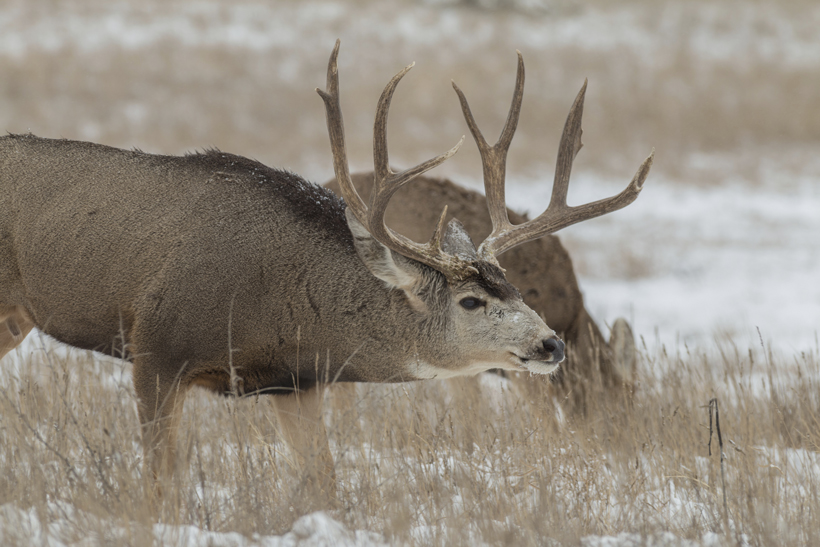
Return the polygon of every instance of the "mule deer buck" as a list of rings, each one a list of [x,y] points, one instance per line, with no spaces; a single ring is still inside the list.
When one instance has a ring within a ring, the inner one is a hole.
[[[587,310],[573,268],[572,260],[557,236],[549,235],[516,246],[497,259],[507,278],[520,292],[525,304],[539,314],[567,345],[567,358],[553,375],[553,386],[564,395],[571,394],[582,406],[586,384],[599,380],[604,389],[633,386],[636,354],[634,339],[629,325],[622,317],[613,323],[609,343],[605,338]],[[427,228],[436,223],[438,212],[435,207],[445,203],[449,206],[446,221],[457,217],[469,234],[482,239],[493,230],[484,195],[445,179],[421,175],[411,184],[400,189],[385,213],[386,224],[413,240],[423,239]],[[362,195],[370,195],[375,177],[372,172],[352,174],[353,184]],[[507,213],[513,225],[527,222],[527,217],[508,209]],[[334,177],[323,185],[339,194],[342,190]]]
[[[75,347],[120,354],[131,360],[146,457],[155,478],[172,472],[177,429],[185,395],[194,385],[224,394],[270,393],[286,438],[300,459],[317,458],[317,478],[329,489],[334,484],[333,465],[319,411],[322,385],[332,382],[394,382],[473,374],[492,368],[550,374],[563,359],[564,344],[524,302],[498,265],[497,254],[566,226],[622,208],[638,197],[652,160],[647,158],[628,187],[615,197],[578,207],[566,207],[565,198],[572,160],[580,145],[583,91],[572,107],[562,140],[552,202],[544,215],[516,227],[508,223],[504,201],[504,157],[516,126],[523,89],[523,62],[520,57],[515,96],[501,140],[494,148],[485,144],[461,95],[464,112],[484,157],[493,233],[476,249],[458,221],[443,225],[443,214],[428,244],[415,243],[385,226],[383,216],[393,192],[454,154],[458,147],[398,174],[390,171],[386,139],[388,110],[394,90],[410,66],[398,73],[387,85],[377,106],[374,134],[375,187],[367,205],[352,186],[347,165],[337,70],[338,41],[330,57],[324,101],[336,175],[345,200],[295,175],[217,150],[177,157],[122,150],[91,143],[14,135],[1,138],[0,257],[0,357],[20,343],[33,327]]]

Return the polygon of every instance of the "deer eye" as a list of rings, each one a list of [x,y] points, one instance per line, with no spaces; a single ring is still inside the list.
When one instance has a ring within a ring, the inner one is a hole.
[[[486,304],[481,300],[477,298],[473,297],[467,297],[460,300],[460,305],[464,308],[468,310],[474,310]]]

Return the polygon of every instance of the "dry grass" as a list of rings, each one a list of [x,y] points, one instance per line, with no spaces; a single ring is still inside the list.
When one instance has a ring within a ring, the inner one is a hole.
[[[340,480],[340,506],[330,513],[349,527],[379,532],[393,544],[434,545],[514,544],[518,545],[573,544],[585,535],[630,532],[650,536],[670,531],[679,537],[698,539],[709,532],[721,535],[728,544],[744,536],[750,545],[809,545],[820,541],[820,503],[816,470],[820,411],[818,354],[760,359],[723,342],[713,354],[644,352],[640,390],[633,396],[600,397],[600,388],[588,391],[588,414],[559,420],[546,382],[534,377],[509,382],[491,378],[385,386],[337,386],[326,400],[326,414]],[[57,535],[64,542],[95,536],[103,543],[151,544],[153,519],[169,524],[190,524],[202,529],[266,535],[287,531],[294,520],[316,504],[302,496],[303,479],[280,444],[266,398],[236,401],[198,392],[187,401],[181,441],[181,468],[173,483],[164,485],[165,502],[153,517],[142,475],[135,402],[124,366],[86,354],[64,359],[49,352],[36,352],[15,370],[5,366],[0,379],[0,462],[0,503],[33,512],[43,524],[59,523]],[[716,437],[709,457],[708,403],[713,396],[720,401],[720,423],[725,455],[725,479],[721,475]],[[27,545],[28,538],[19,520],[0,524],[5,545]]]

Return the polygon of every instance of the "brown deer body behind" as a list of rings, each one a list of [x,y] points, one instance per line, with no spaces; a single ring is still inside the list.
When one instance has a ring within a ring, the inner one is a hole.
[[[568,347],[567,360],[555,374],[555,383],[565,390],[577,390],[580,384],[591,381],[598,375],[604,386],[613,387],[631,384],[634,376],[635,350],[631,330],[625,321],[619,319],[613,327],[611,347],[586,309],[570,256],[556,235],[548,235],[513,248],[497,258],[507,278],[520,292],[525,303],[543,318],[548,325],[560,335]],[[397,192],[396,198],[387,209],[386,222],[395,230],[414,240],[422,240],[427,237],[426,231],[438,220],[437,206],[448,205],[447,221],[457,217],[471,236],[483,241],[493,230],[484,195],[445,179],[423,175]],[[373,184],[373,172],[352,174],[353,183],[362,195],[370,195]],[[507,209],[512,224],[522,224],[528,220],[526,216]],[[323,185],[338,194],[341,188],[334,177]]]

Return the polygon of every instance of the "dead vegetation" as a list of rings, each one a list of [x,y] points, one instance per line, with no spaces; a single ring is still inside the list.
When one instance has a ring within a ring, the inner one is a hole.
[[[550,398],[548,384],[536,378],[500,379],[492,377],[401,385],[341,385],[329,391],[325,414],[339,475],[339,505],[330,513],[351,528],[378,531],[392,544],[427,545],[519,544],[575,543],[586,535],[616,535],[624,531],[649,536],[670,532],[681,538],[700,539],[713,532],[731,544],[743,537],[751,545],[807,545],[820,539],[817,465],[820,363],[816,353],[779,358],[722,342],[711,353],[644,351],[640,389],[633,395],[623,393],[622,404],[601,408],[595,388],[588,390],[586,417],[560,417],[563,403]],[[0,381],[0,458],[4,471],[0,477],[0,527],[5,545],[26,545],[30,538],[8,507],[34,513],[43,525],[52,524],[54,538],[66,542],[91,536],[138,545],[151,543],[153,520],[251,536],[281,533],[318,502],[302,498],[302,480],[277,435],[271,407],[265,397],[236,401],[199,393],[189,398],[181,429],[182,469],[165,489],[165,501],[152,516],[142,467],[134,396],[124,366],[86,353],[62,357],[51,349],[25,356],[18,367],[4,367]],[[718,399],[726,476],[722,476],[716,436],[710,443],[709,401]]]

